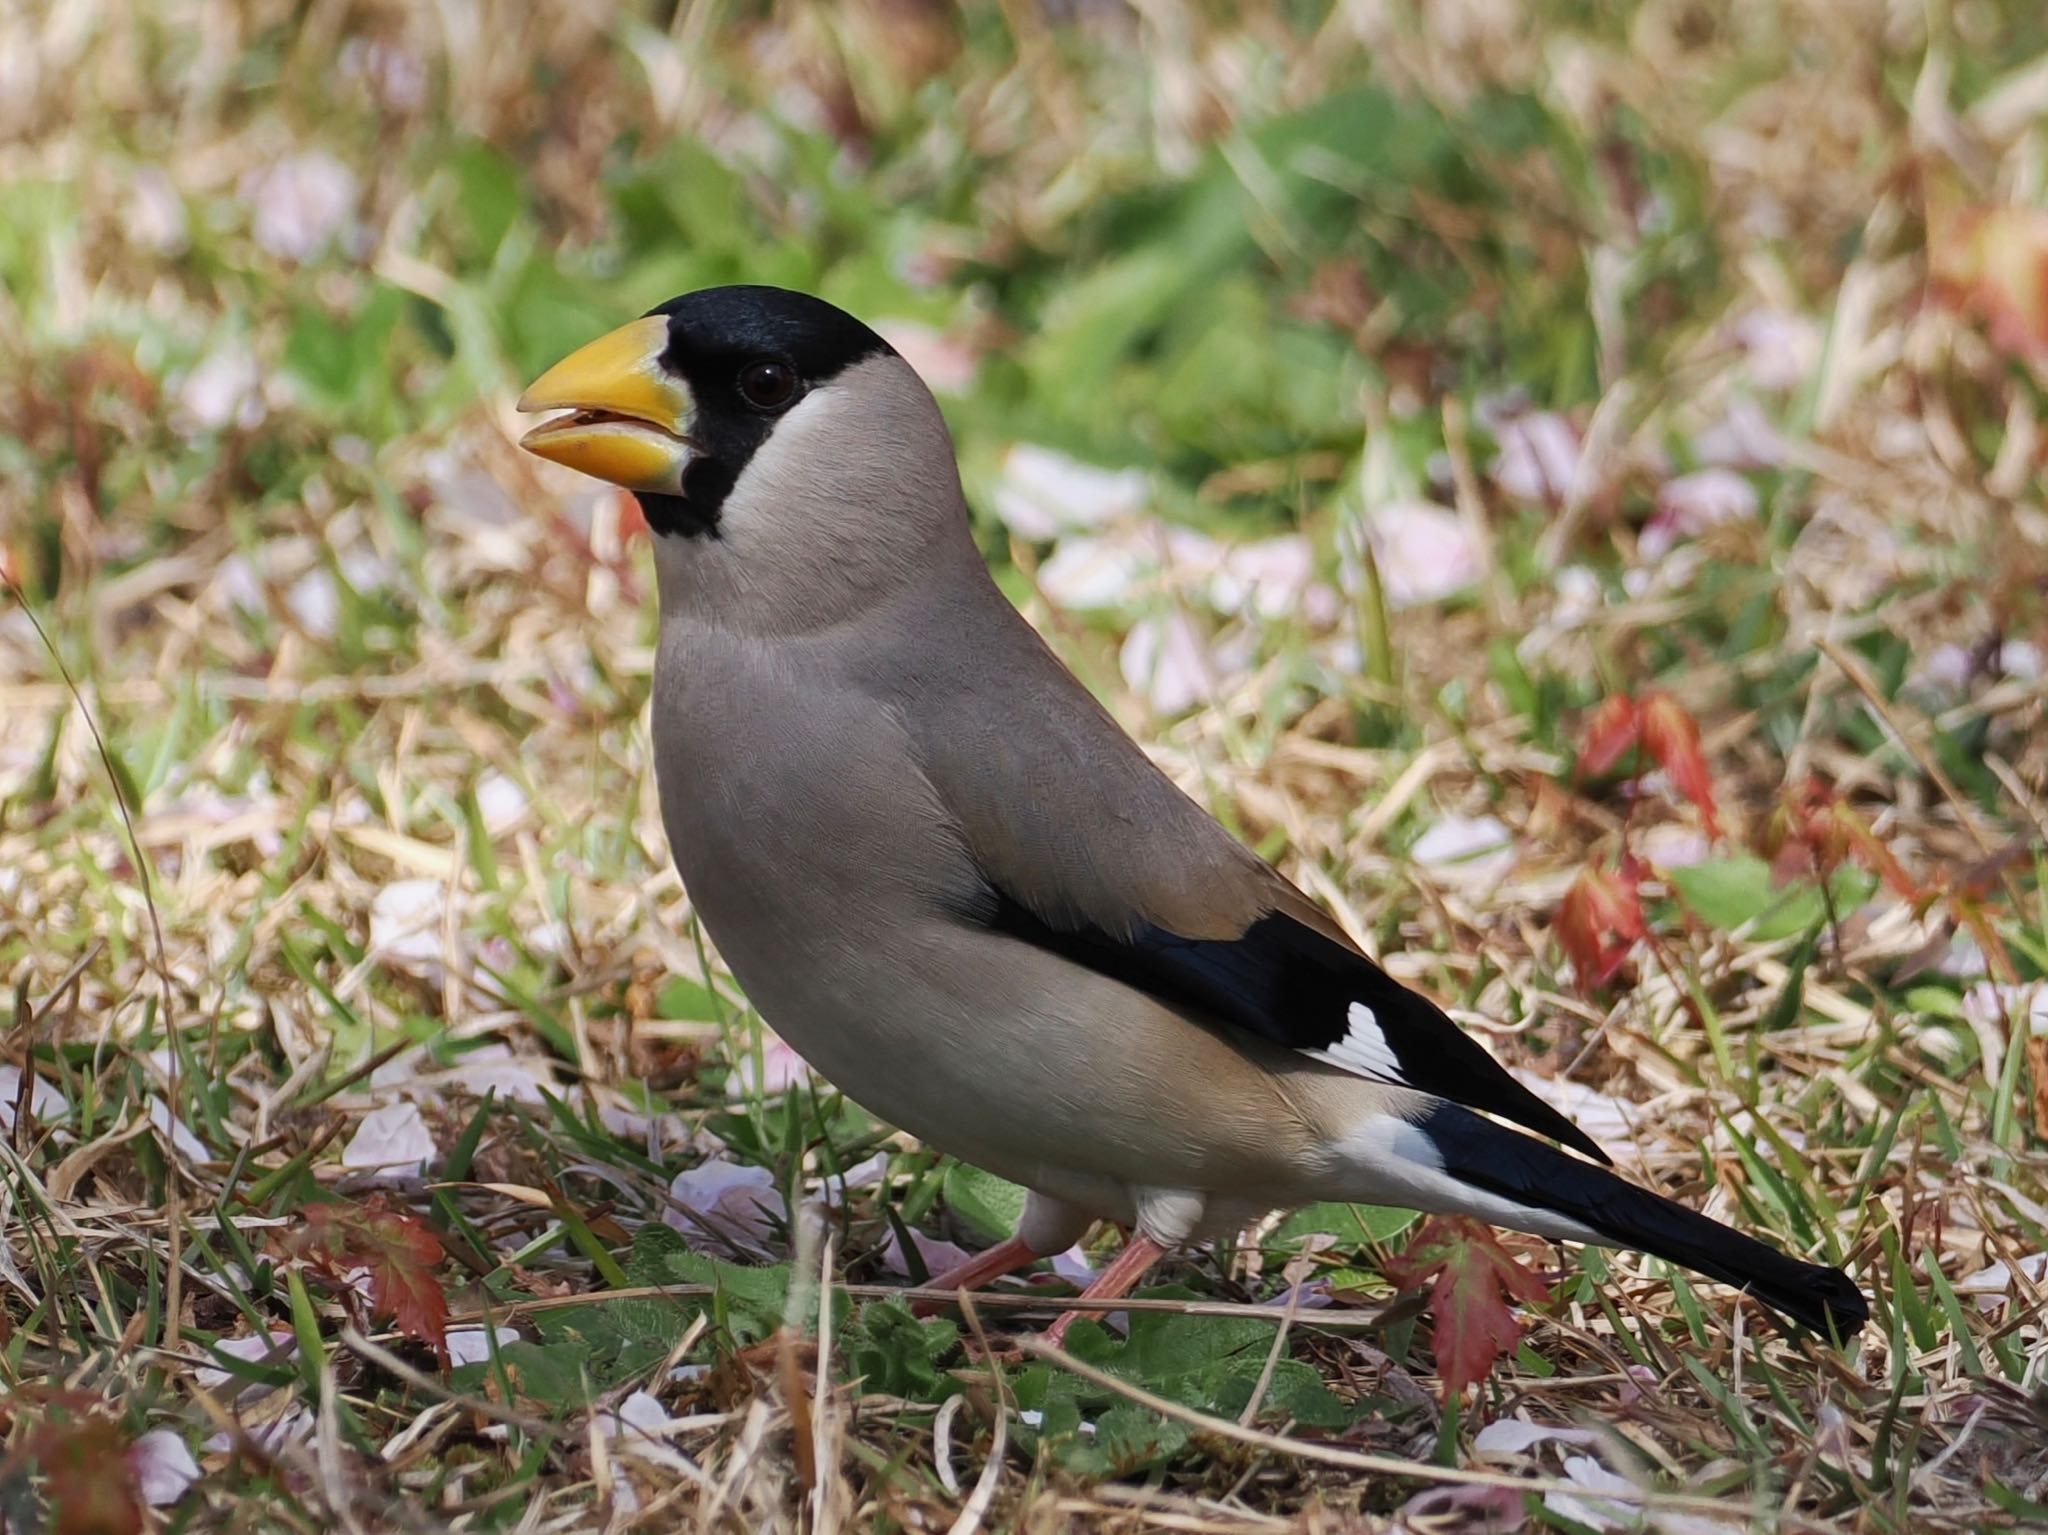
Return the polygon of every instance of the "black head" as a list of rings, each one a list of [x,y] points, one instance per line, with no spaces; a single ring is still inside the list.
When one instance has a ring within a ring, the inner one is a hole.
[[[578,352],[545,374],[521,400],[521,409],[567,409],[573,414],[544,423],[524,440],[530,450],[634,490],[654,532],[689,537],[718,537],[720,514],[731,489],[776,424],[810,392],[865,358],[894,351],[876,332],[833,305],[806,294],[760,285],[736,285],[683,294]]]

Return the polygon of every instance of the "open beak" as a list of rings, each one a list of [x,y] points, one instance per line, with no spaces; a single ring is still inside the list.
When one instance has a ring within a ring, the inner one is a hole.
[[[625,325],[589,343],[546,371],[517,401],[519,412],[567,411],[527,431],[519,445],[536,455],[637,492],[681,493],[684,470],[697,453],[687,436],[695,406],[686,385],[663,368],[660,359],[667,342],[667,322],[662,316],[650,316]]]

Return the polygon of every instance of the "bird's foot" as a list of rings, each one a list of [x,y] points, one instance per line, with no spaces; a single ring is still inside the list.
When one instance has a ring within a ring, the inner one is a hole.
[[[939,1314],[955,1304],[951,1297],[961,1291],[970,1291],[1036,1261],[1039,1256],[1021,1238],[1013,1237],[931,1278],[923,1288],[946,1292],[947,1298],[931,1297],[911,1301],[912,1314],[922,1318]]]

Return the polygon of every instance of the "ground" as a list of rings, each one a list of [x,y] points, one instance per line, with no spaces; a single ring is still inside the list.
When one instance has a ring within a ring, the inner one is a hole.
[[[9,1528],[1494,1529],[1902,1530],[2007,1528],[2048,1517],[2048,967],[2043,380],[2048,378],[2048,21],[2030,5],[1341,3],[561,7],[65,0],[0,16],[0,791],[0,1223],[0,1518]],[[630,503],[518,453],[517,388],[566,350],[681,290],[738,279],[817,290],[881,325],[934,386],[955,429],[978,533],[1007,590],[1172,775],[1601,1141],[1629,1176],[1857,1277],[1875,1320],[1842,1347],[1782,1333],[1751,1303],[1659,1264],[1326,1205],[1176,1261],[1124,1316],[1076,1325],[1065,1361],[1029,1341],[1114,1231],[965,1315],[915,1322],[896,1293],[1013,1218],[1018,1193],[870,1121],[763,1032],[693,922],[656,817],[645,717],[655,617],[647,536]]]

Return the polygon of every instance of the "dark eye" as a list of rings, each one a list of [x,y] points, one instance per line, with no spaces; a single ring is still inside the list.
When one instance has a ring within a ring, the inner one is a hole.
[[[743,396],[751,405],[764,410],[778,409],[790,403],[797,393],[798,379],[795,371],[786,364],[772,359],[759,359],[747,364],[739,374],[738,387]]]

